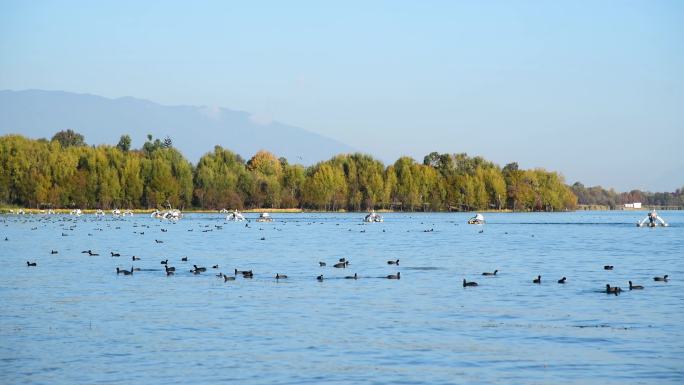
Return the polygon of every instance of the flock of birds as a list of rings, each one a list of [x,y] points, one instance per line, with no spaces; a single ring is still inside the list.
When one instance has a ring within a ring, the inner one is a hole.
[[[254,278],[254,274],[253,270],[240,270],[235,268],[232,275],[226,274],[222,272],[215,274],[216,277],[222,278],[224,282],[233,281],[239,276],[245,279],[250,279]],[[168,258],[159,262],[164,266],[164,271],[167,276],[171,276],[176,274],[176,267],[170,266]],[[132,276],[135,271],[139,271],[142,269],[131,266],[130,270],[123,269],[116,267],[116,275]],[[608,294],[618,295],[623,291],[621,287],[606,284],[605,291]],[[350,261],[345,258],[341,258],[332,266],[335,268],[346,268],[350,265]],[[188,272],[197,275],[206,272],[207,268],[193,264],[193,268]],[[393,280],[397,280],[401,279],[401,272],[373,278],[383,278]],[[464,278],[462,284],[463,288],[480,286],[477,281],[469,281]],[[645,286],[639,285],[634,285],[630,279],[628,282],[629,290],[643,290]],[[666,275],[662,276],[656,276],[652,279],[657,282],[668,282],[669,276]],[[497,269],[492,272],[482,272],[481,275],[485,277],[490,277],[497,276],[499,270]],[[288,279],[287,274],[276,273],[274,279],[278,281]],[[89,249],[81,252],[90,256],[99,256],[99,254]],[[386,261],[388,265],[398,266],[400,263],[400,259]],[[539,275],[531,281],[534,284],[542,284],[542,279],[541,275]],[[344,279],[351,279],[355,280],[359,279],[358,272],[353,275],[344,276]],[[565,276],[557,280],[557,284],[564,284],[568,281]],[[37,262],[26,261],[27,267],[37,267]],[[613,270],[615,266],[609,265],[604,265],[603,270]],[[325,279],[323,274],[316,276],[317,281],[321,282]],[[120,257],[121,253],[110,252],[111,257]],[[141,261],[140,257],[132,255],[132,261]],[[319,267],[326,267],[327,263],[319,260]],[[188,262],[188,256],[181,257],[181,262]],[[219,269],[219,264],[214,264],[211,269]],[[58,250],[51,250],[51,254],[58,254]]]
[[[224,282],[233,281],[238,277],[249,279],[255,278],[253,270],[240,270],[234,267],[232,275],[219,272],[214,275],[218,278],[222,278]],[[171,276],[177,273],[176,267],[170,266],[168,258],[160,261],[166,275]],[[131,266],[130,271],[116,266],[116,275],[133,276],[135,271],[142,271],[138,267]],[[624,290],[620,287],[606,284],[604,293],[618,295]],[[347,268],[352,263],[346,258],[340,258],[332,266],[336,268]],[[206,272],[207,268],[194,264],[188,272],[194,275],[199,275]],[[401,280],[401,272],[371,278],[382,278],[392,280]],[[469,281],[463,278],[462,283],[463,288],[480,286],[477,281]],[[635,284],[629,279],[628,284],[629,290],[643,290],[644,286]],[[655,282],[668,282],[669,275],[652,277]],[[288,279],[288,275],[277,272],[273,278],[277,281]],[[493,277],[500,273],[498,269],[491,272],[484,272],[480,274],[484,277]],[[387,265],[399,267],[400,259],[386,260]],[[80,252],[89,256],[99,256],[100,254],[90,249]],[[357,272],[352,275],[347,275],[342,278],[357,280],[361,278]],[[539,275],[532,280],[532,284],[541,284],[543,276]],[[38,267],[37,261],[26,261],[27,267]],[[109,251],[110,257],[121,257],[121,253],[114,251]],[[557,280],[557,284],[566,284],[568,277],[563,277]],[[133,262],[142,261],[141,257],[134,255],[130,257]],[[316,275],[316,280],[320,282],[325,280],[324,274]],[[604,265],[603,270],[613,270],[615,266],[609,265]],[[327,267],[327,262],[319,261],[319,267]],[[183,263],[188,262],[188,257],[184,256],[179,260]],[[220,265],[216,264],[210,267],[214,270],[218,270]],[[51,255],[58,254],[58,250],[50,250]],[[160,244],[162,240],[155,239],[155,243]],[[137,234],[144,235],[144,231],[136,232]],[[68,230],[72,230],[77,226],[73,225]],[[141,226],[149,229],[149,224]],[[215,229],[223,229],[218,224]],[[162,228],[161,232],[167,232],[167,229]],[[434,229],[430,229],[425,232],[430,232]],[[38,229],[34,226],[31,230]],[[260,239],[265,241],[265,236]],[[68,235],[62,232],[62,236]],[[202,231],[212,231],[206,229]],[[9,240],[6,236],[5,241]]]

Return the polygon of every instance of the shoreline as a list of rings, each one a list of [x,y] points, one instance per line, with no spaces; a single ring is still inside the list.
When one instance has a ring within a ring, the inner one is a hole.
[[[375,212],[384,214],[391,213],[409,213],[413,214],[424,213],[533,213],[559,213],[589,211],[616,211],[647,212],[653,210],[647,206],[641,209],[597,209],[593,210],[581,209],[562,211],[516,211],[507,209],[497,210],[455,211],[400,211],[383,209],[375,210]],[[241,213],[289,213],[293,214],[322,213],[340,214],[345,213],[365,214],[370,211],[358,211],[340,210],[334,211],[316,210],[312,210],[296,208],[282,208],[278,209],[268,208],[261,208],[257,209],[250,209],[240,210]],[[0,207],[0,214],[17,215],[17,210],[23,210],[25,215],[42,215],[47,214],[47,210],[31,208],[11,207]],[[225,213],[221,213],[220,210],[196,209],[180,210],[187,214],[230,214],[232,210]],[[130,209],[135,214],[151,214],[156,209]],[[54,214],[70,215],[71,209],[54,209]],[[82,214],[94,214],[98,209],[82,209]],[[680,211],[683,209],[663,209],[661,208],[657,211]],[[106,216],[111,216],[111,210],[103,210]]]

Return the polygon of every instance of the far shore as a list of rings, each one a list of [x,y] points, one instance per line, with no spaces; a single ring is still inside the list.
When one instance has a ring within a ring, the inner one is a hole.
[[[355,211],[341,210],[333,211],[313,210],[297,208],[257,208],[251,209],[238,210],[243,213],[261,213],[265,212],[274,213],[290,213],[294,214],[305,213],[366,213],[370,211]],[[405,211],[381,209],[374,210],[379,213],[476,213],[501,213],[530,212],[528,211],[515,211],[507,209],[497,210],[450,211]],[[0,214],[8,214],[17,213],[17,210],[23,210],[25,214],[39,215],[47,213],[47,209],[24,208],[18,207],[9,207],[5,206],[0,208]],[[606,207],[593,207],[589,209],[586,207],[579,207],[575,210],[563,212],[586,211],[621,211],[646,212],[654,209],[650,207],[643,207],[640,209],[628,209],[618,208],[612,210]],[[182,213],[221,214],[221,210],[199,209],[183,209]],[[156,209],[130,209],[135,214],[151,214]],[[53,209],[55,214],[69,214],[72,209],[65,209]],[[81,209],[83,214],[94,214],[98,209]],[[658,210],[667,211],[677,211],[681,209],[671,209],[657,208]],[[111,215],[111,209],[103,210],[107,215]],[[226,214],[234,210],[228,210]],[[127,209],[119,209],[123,211]]]

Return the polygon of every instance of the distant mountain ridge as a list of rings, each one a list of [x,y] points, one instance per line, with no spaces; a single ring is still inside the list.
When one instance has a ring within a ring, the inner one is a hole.
[[[133,140],[133,147],[141,147],[148,133],[161,139],[168,135],[173,139],[174,145],[194,163],[205,153],[213,150],[216,144],[238,153],[247,159],[261,149],[268,150],[279,156],[284,156],[292,163],[310,164],[327,159],[336,154],[354,152],[353,148],[343,143],[301,128],[273,121],[262,122],[247,112],[199,106],[164,106],[148,100],[126,97],[113,99],[89,94],[81,94],[62,91],[28,90],[16,91],[0,89],[0,135],[14,133],[34,138],[50,138],[59,130],[72,129],[84,135],[88,144],[108,144],[115,145],[122,134],[129,134]]]

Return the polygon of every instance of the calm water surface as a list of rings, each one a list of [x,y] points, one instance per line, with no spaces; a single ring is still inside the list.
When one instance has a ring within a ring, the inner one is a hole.
[[[362,225],[362,214],[274,214],[275,223],[224,223],[224,215],[188,215],[175,225],[142,216],[124,219],[56,216],[0,216],[0,384],[210,384],[230,382],[240,384],[362,383],[625,384],[684,384],[684,212],[661,212],[672,227],[652,229],[634,227],[644,212],[593,212],[538,214],[488,214],[486,226],[465,225],[469,214],[386,214],[384,223]],[[214,274],[235,269],[253,269],[255,277],[225,283]],[[606,283],[628,288],[628,279],[646,289],[608,296],[602,291]],[[159,260],[166,259],[178,270],[176,276],[166,277]],[[142,269],[131,276],[116,275],[116,267],[130,269],[131,265]],[[346,270],[331,267],[342,256],[352,261]],[[209,268],[199,276],[188,272],[194,264]],[[479,282],[479,287],[463,289],[462,278]],[[672,278],[666,283],[654,282],[652,277],[667,274]],[[401,271],[401,281],[378,278]],[[497,277],[482,277],[481,272],[499,270]],[[287,274],[289,278],[276,283],[275,273]],[[386,265],[388,259],[401,259],[398,267]],[[26,267],[26,260],[37,261],[38,267]],[[357,272],[359,280],[342,279]],[[89,248],[101,256],[80,253]],[[542,285],[531,282],[540,273]],[[602,270],[608,264],[616,266],[613,271]],[[567,285],[555,283],[566,275]],[[143,259],[132,263],[132,254]]]

